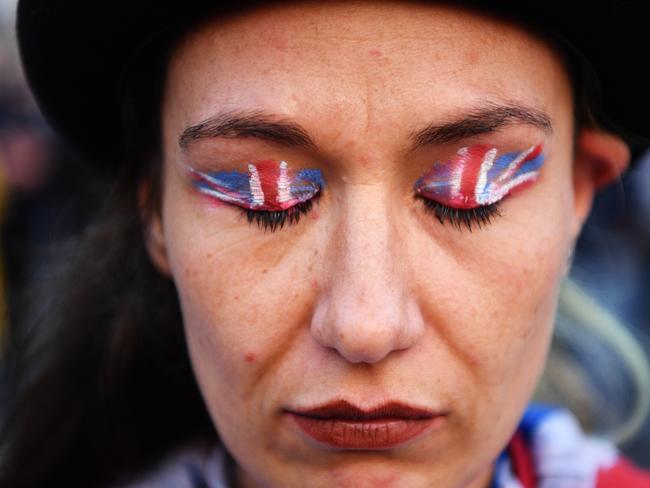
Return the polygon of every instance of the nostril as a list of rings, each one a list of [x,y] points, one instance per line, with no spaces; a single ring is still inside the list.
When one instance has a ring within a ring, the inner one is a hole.
[[[374,364],[379,362],[388,356],[392,352],[396,350],[395,348],[385,345],[379,345],[361,348],[357,347],[347,347],[347,345],[340,345],[337,350],[347,361],[355,364],[360,363]]]
[[[316,308],[312,317],[311,330],[312,336],[321,346],[335,351],[348,362],[355,363],[363,362],[372,364],[380,361],[395,351],[407,349],[415,343],[422,329],[421,324],[412,313],[406,313],[409,309],[408,305],[384,307],[374,307],[372,311],[359,307],[353,308],[340,306],[341,304],[330,299],[320,303]]]
[[[374,363],[378,362],[395,350],[397,345],[397,341],[398,327],[394,324],[381,324],[376,322],[367,322],[365,323],[349,324],[349,329],[343,334],[339,338],[337,349],[341,355],[345,357],[348,361],[355,363],[363,362],[368,363]],[[372,321],[372,317],[368,319]]]

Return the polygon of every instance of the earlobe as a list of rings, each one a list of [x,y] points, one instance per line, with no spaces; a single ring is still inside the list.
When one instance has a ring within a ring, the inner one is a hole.
[[[148,253],[155,267],[165,276],[171,276],[168,261],[165,243],[165,240],[160,217],[157,215],[151,218],[147,229],[146,240],[146,245]]]
[[[167,255],[164,232],[160,214],[152,210],[147,211],[147,203],[149,189],[144,184],[140,187],[138,196],[141,220],[144,227],[145,246],[148,254],[155,268],[162,274],[166,276],[171,276]]]
[[[595,191],[617,180],[626,169],[629,163],[630,155],[629,148],[622,139],[612,134],[594,129],[586,129],[581,130],[576,142],[574,166],[573,170],[574,204],[576,219],[574,234],[577,235],[588,215],[592,204]]]

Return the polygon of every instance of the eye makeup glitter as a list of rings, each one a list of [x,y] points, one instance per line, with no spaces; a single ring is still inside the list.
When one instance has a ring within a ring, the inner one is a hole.
[[[535,145],[521,152],[512,152],[498,156],[497,148],[482,144],[461,148],[450,161],[435,163],[432,168],[415,183],[414,188],[417,194],[453,208],[462,209],[472,209],[497,203],[516,188],[520,188],[535,181],[544,162],[542,151],[542,144]]]
[[[262,160],[248,164],[248,169],[247,173],[236,171],[204,172],[191,168],[189,170],[193,178],[193,184],[201,193],[217,199],[249,210],[270,211],[279,211],[286,210],[300,203],[310,201],[325,185],[321,171],[317,169],[290,170],[286,161]]]

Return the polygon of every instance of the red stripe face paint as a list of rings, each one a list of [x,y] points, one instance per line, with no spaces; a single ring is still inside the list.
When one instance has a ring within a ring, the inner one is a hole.
[[[279,211],[288,209],[299,203],[309,201],[324,188],[325,184],[320,170],[314,169],[290,170],[286,161],[264,160],[248,164],[248,172],[233,171],[227,172],[202,172],[190,168],[194,186],[202,193],[221,201],[252,210]]]
[[[499,201],[516,188],[535,181],[544,162],[541,143],[520,152],[511,152],[499,156],[496,146],[482,145],[461,148],[450,161],[435,163],[432,168],[415,183],[414,191],[418,194],[447,206],[459,209],[470,209],[493,204]]]

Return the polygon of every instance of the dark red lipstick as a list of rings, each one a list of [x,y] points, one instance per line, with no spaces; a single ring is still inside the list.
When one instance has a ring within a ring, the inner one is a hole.
[[[303,432],[315,440],[333,447],[351,449],[386,449],[395,447],[419,435],[444,417],[444,415],[398,402],[388,402],[366,410],[360,408],[344,400],[338,400],[313,408],[288,412]]]

